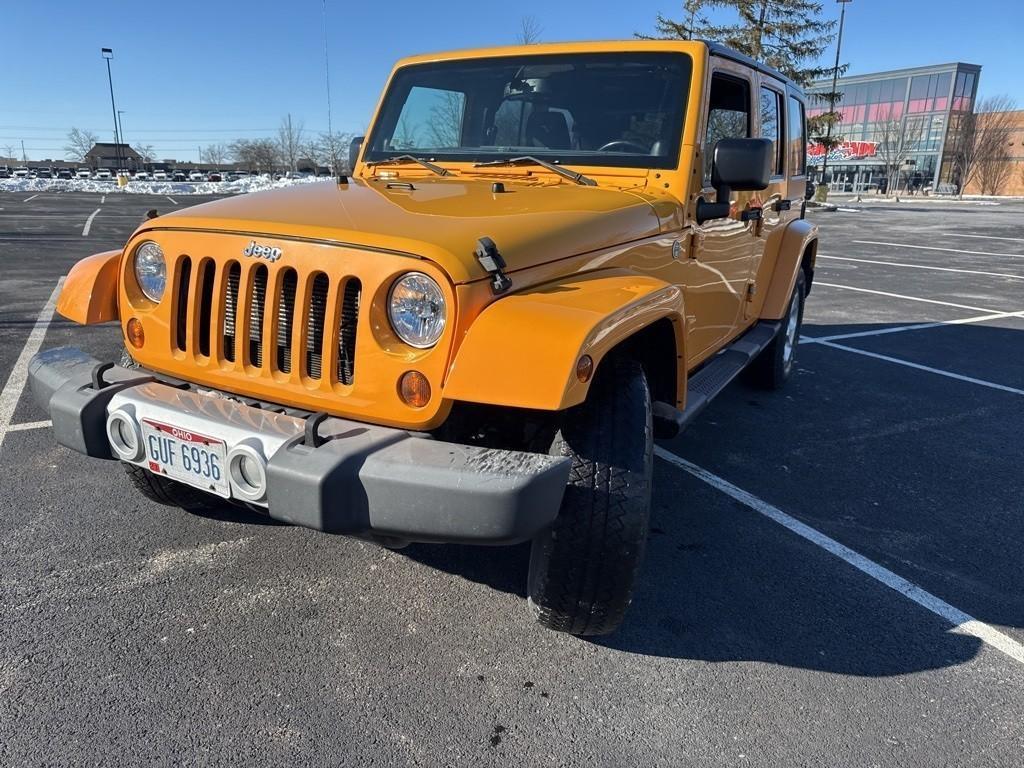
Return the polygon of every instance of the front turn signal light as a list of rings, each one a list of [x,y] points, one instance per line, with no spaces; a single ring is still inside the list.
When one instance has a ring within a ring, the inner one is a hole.
[[[127,322],[127,335],[129,343],[136,349],[142,348],[145,342],[145,337],[143,327],[141,321],[133,317]]]
[[[402,375],[399,381],[399,393],[402,400],[411,407],[420,408],[427,405],[431,396],[431,391],[429,382],[423,374],[417,371],[408,371]]]

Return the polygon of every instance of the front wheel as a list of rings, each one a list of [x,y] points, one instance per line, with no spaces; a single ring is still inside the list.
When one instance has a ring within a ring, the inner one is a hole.
[[[648,531],[652,468],[652,423],[650,393],[642,367],[633,360],[615,359],[602,363],[585,403],[569,411],[551,446],[551,453],[572,459],[570,478],[558,516],[552,525],[533,540],[528,580],[528,603],[535,620],[548,629],[579,635],[601,635],[613,632],[621,623],[632,596],[635,581],[643,557]]]

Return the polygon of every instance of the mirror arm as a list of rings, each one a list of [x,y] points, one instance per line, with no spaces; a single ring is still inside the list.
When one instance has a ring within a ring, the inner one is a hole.
[[[701,197],[697,200],[696,209],[696,219],[698,224],[702,224],[706,221],[728,217],[730,209],[731,187],[720,182],[715,188],[716,196],[716,202],[712,203]]]

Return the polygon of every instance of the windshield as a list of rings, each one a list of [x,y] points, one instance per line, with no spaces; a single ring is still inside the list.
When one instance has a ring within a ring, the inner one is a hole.
[[[409,154],[435,161],[484,162],[529,155],[552,162],[599,166],[673,168],[677,163],[691,68],[690,57],[681,53],[633,53],[528,55],[431,63],[404,67],[395,74],[370,139],[364,160],[371,162]]]

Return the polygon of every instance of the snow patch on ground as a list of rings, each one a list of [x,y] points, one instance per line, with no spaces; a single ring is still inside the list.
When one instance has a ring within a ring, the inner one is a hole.
[[[262,176],[255,176],[228,182],[129,181],[125,187],[120,187],[113,181],[67,179],[28,179],[20,178],[0,179],[0,192],[30,193],[49,192],[83,192],[107,194],[140,194],[179,195],[242,194],[305,183],[324,181],[330,178],[326,176],[275,180]]]

